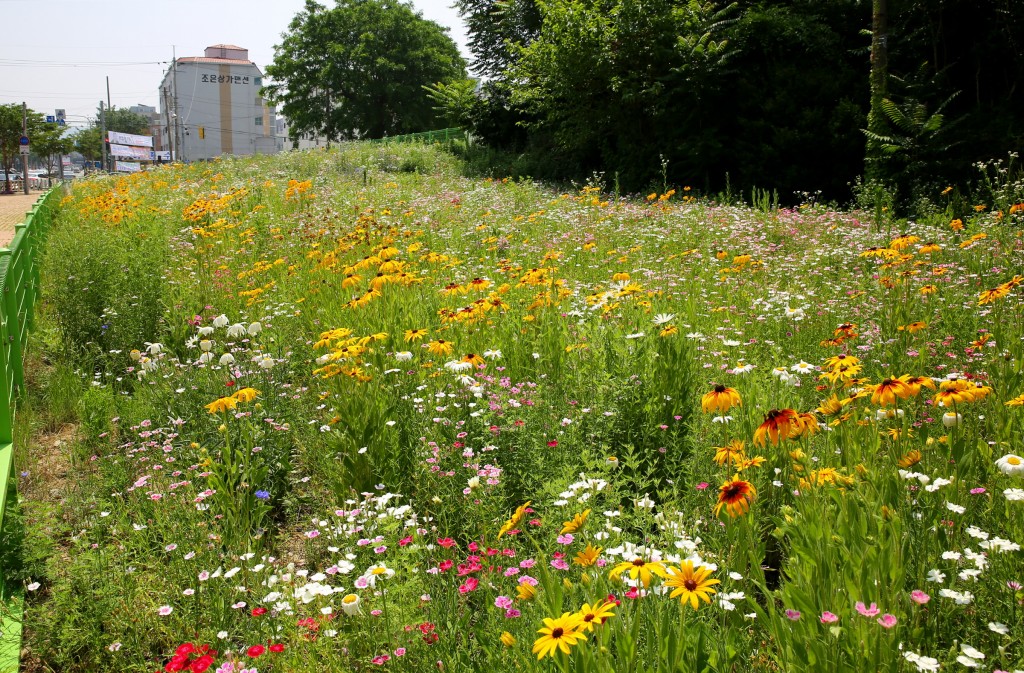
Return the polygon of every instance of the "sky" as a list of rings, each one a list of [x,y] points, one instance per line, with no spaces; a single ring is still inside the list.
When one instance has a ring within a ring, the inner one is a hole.
[[[107,101],[106,76],[110,77],[110,102],[117,107],[145,104],[159,107],[158,87],[175,51],[178,57],[201,56],[208,45],[231,44],[249,49],[249,58],[262,69],[273,61],[274,45],[279,43],[292,18],[304,7],[306,0],[81,0],[0,0],[0,15],[5,26],[0,44],[0,104],[26,102],[29,108],[48,116],[60,107],[66,110],[68,125],[84,126],[87,118],[95,117],[100,99]],[[424,17],[450,29],[449,33],[468,60],[465,26],[449,0],[412,0],[412,4]],[[334,6],[329,0],[321,0],[321,5]]]

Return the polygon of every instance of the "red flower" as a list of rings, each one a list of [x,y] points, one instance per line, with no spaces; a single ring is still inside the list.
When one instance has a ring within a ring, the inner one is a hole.
[[[443,560],[439,565],[439,569],[444,572],[450,569],[454,566],[454,562],[451,560]]]
[[[247,651],[247,655],[252,658],[256,658],[262,655],[265,651],[265,647],[262,645],[254,645],[249,647]]]
[[[274,653],[279,653],[285,651],[285,645],[281,643],[276,643],[269,646],[269,650]]]
[[[552,440],[547,442],[547,446],[550,447],[555,447],[559,444],[556,440]]]
[[[437,540],[438,545],[445,548],[450,548],[455,545],[455,541],[449,537],[441,538]]]
[[[429,622],[425,622],[420,624],[418,628],[425,635],[431,633],[435,628],[434,624]]]
[[[399,546],[402,547],[406,546],[412,542],[414,537],[410,535],[406,537],[399,541]]]
[[[423,639],[426,644],[432,644],[436,643],[439,639],[438,633],[431,633],[424,636]]]
[[[257,607],[253,608],[251,612],[252,616],[261,616],[267,613],[267,608],[263,607]]]
[[[174,654],[181,656],[186,656],[196,651],[194,644],[190,642],[181,644],[176,650]]]
[[[169,673],[173,673],[185,670],[189,663],[189,659],[187,654],[183,655],[176,655],[165,665],[164,670]]]
[[[236,385],[236,382],[233,380],[229,380],[224,384],[228,387],[232,387]]]
[[[208,654],[200,657],[193,662],[189,670],[193,673],[203,673],[215,663],[214,657]]]

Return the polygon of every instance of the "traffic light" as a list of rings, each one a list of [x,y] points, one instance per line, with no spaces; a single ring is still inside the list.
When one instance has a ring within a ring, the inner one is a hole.
[[[199,138],[201,139],[205,139],[205,127],[201,126],[199,126]]]

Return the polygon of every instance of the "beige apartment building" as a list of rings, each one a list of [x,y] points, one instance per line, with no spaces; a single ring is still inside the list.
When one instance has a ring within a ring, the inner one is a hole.
[[[283,140],[276,135],[277,122],[275,111],[259,94],[263,81],[263,74],[255,63],[249,60],[247,49],[233,45],[220,44],[205,48],[204,57],[178,57],[165,75],[160,87],[160,148],[174,150],[176,159],[188,161],[208,160],[221,155],[246,155],[275,153],[283,150]]]

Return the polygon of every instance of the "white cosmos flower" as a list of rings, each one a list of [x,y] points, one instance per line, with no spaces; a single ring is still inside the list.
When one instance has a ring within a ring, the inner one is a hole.
[[[1024,501],[1024,489],[1017,488],[1004,489],[1004,494],[1005,498],[1009,501]]]
[[[666,324],[670,322],[675,318],[675,314],[661,313],[656,315],[653,319],[654,325],[659,326]]]
[[[961,643],[960,648],[963,654],[973,659],[983,660],[987,656],[982,652],[971,646],[965,643]]]
[[[472,369],[472,363],[459,360],[453,360],[445,363],[445,368],[453,372],[460,372]]]
[[[206,364],[212,361],[214,357],[213,353],[206,351],[201,354],[198,361],[202,364]]]
[[[208,339],[204,339],[199,342],[200,349],[205,352],[211,351],[214,344],[214,342]]]
[[[965,655],[959,655],[956,660],[957,662],[966,667],[971,668],[977,668],[981,666],[981,662],[973,659]]]
[[[949,428],[958,426],[962,421],[962,414],[951,412],[943,413],[942,422],[945,427]]]
[[[741,342],[736,340],[723,340],[723,346],[730,347],[735,347],[741,345]]]
[[[229,353],[224,353],[219,360],[219,364],[223,366],[227,366],[232,364],[236,361],[233,355]]]
[[[247,329],[248,334],[251,336],[255,336],[259,334],[263,329],[262,324],[258,321],[251,323]]]
[[[966,511],[964,507],[947,501],[945,505],[948,510],[953,512],[957,514],[962,514]]]
[[[411,352],[407,351],[395,352],[395,359],[401,362],[411,361],[413,355]]]
[[[354,594],[349,594],[343,597],[341,606],[343,611],[346,615],[352,616],[361,615],[360,604],[361,601],[359,595],[352,593]]]
[[[627,339],[636,339],[641,338],[645,336],[645,332],[636,332],[638,333],[629,334],[624,337]]]
[[[227,336],[232,338],[236,338],[244,336],[247,334],[245,327],[240,323],[235,324],[230,326],[227,330]]]
[[[199,327],[197,331],[200,336],[208,336],[214,332],[214,328],[210,326],[203,326]]]
[[[212,323],[213,327],[218,328],[223,328],[228,326],[230,323],[230,321],[225,314],[221,314],[214,319]]]
[[[801,360],[800,362],[792,366],[790,369],[795,372],[803,374],[816,372],[816,367],[811,364]]]
[[[162,344],[157,342],[155,343],[146,342],[147,350],[150,355],[156,355],[160,354],[163,350]]]
[[[993,622],[988,622],[988,628],[992,631],[1001,635],[1007,635],[1009,632],[1009,627],[1003,623]]]
[[[496,360],[501,358],[502,354],[501,350],[497,349],[488,349],[483,352],[483,357],[490,360]]]
[[[996,466],[1005,474],[1013,476],[1017,476],[1024,475],[1024,459],[1014,454],[1007,454],[996,460]]]
[[[264,355],[257,360],[258,365],[264,370],[268,370],[274,367],[275,363],[274,359],[268,355]]]

